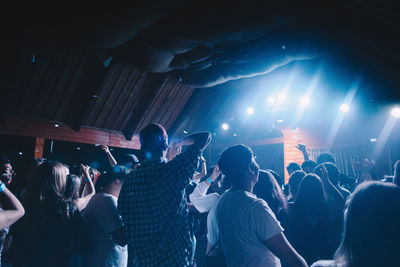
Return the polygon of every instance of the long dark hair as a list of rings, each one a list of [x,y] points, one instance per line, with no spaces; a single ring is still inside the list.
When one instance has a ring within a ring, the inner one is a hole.
[[[305,217],[313,217],[317,216],[322,218],[328,212],[326,195],[323,184],[321,180],[317,175],[313,174],[308,174],[303,177],[300,183],[297,196],[293,206],[294,211],[299,214],[304,214]]]
[[[287,202],[285,197],[277,182],[273,176],[270,172],[264,170],[260,170],[259,173],[258,181],[253,189],[253,193],[259,198],[264,199],[275,214],[277,214],[282,211],[287,212]]]
[[[346,266],[354,267],[369,266],[398,266],[400,259],[398,248],[400,241],[400,188],[392,184],[379,182],[364,182],[357,187],[347,202],[347,206],[345,212],[344,233],[342,241],[335,255],[335,259]]]

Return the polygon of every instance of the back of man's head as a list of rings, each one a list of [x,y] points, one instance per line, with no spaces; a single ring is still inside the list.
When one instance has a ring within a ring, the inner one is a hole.
[[[111,185],[115,180],[120,180],[118,181],[123,182],[125,179],[125,175],[121,172],[115,173],[111,171],[107,171],[107,172],[101,174],[97,180],[95,185],[96,189],[96,191],[104,191],[104,189]]]
[[[301,166],[302,170],[307,173],[312,173],[314,169],[318,164],[318,163],[312,160],[307,160],[303,162]]]
[[[327,162],[331,162],[331,163],[335,164],[335,159],[333,155],[329,153],[321,153],[317,158],[317,163],[320,164]]]
[[[235,145],[228,148],[222,152],[218,161],[218,166],[222,173],[228,177],[233,185],[240,185],[244,182],[243,180],[247,178],[246,173],[249,167],[252,162],[253,154],[252,150],[248,146],[242,145]]]
[[[294,171],[301,170],[301,168],[299,164],[294,162],[290,162],[292,163],[289,163],[287,167],[286,167],[289,174],[293,173]]]
[[[149,124],[144,128],[140,131],[139,136],[140,137],[141,149],[145,155],[148,159],[156,157],[162,157],[162,152],[166,150],[168,146],[168,136],[164,127],[159,124]]]

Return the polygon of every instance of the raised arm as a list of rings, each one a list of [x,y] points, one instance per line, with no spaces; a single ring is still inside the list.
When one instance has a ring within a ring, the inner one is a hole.
[[[82,196],[79,198],[75,200],[75,204],[79,211],[83,210],[87,205],[89,201],[95,193],[95,188],[89,173],[89,167],[82,164],[80,165],[83,178],[83,182],[85,183]]]
[[[206,194],[212,182],[216,180],[220,173],[218,166],[218,165],[214,168],[213,172],[210,177],[206,180],[198,184],[194,190],[189,196],[190,201],[200,213],[208,212],[213,206],[215,206],[220,196],[216,193]]]
[[[10,226],[11,225],[20,219],[25,213],[25,211],[22,205],[18,199],[6,188],[4,183],[0,182],[0,193],[5,201],[1,203],[4,209],[4,211],[0,212],[0,230]]]
[[[307,152],[306,145],[300,143],[295,147],[302,152],[305,162],[307,160],[309,160],[309,156]]]
[[[201,163],[202,167],[201,172],[196,174],[193,176],[193,180],[197,183],[201,180],[201,178],[205,177],[207,174],[207,170],[206,161],[202,155],[201,159]]]
[[[197,147],[202,151],[204,150],[206,146],[210,143],[211,139],[211,133],[207,132],[199,132],[201,133],[196,133],[188,136],[177,142],[173,143],[173,146],[182,146],[193,145]]]
[[[289,267],[304,267],[308,266],[306,262],[302,256],[298,254],[298,253],[291,245],[286,238],[283,233],[279,233],[264,241],[264,243],[272,253],[276,256]]]
[[[117,165],[117,162],[111,153],[107,145],[101,145],[101,149],[105,152],[108,158],[110,166],[113,167]]]

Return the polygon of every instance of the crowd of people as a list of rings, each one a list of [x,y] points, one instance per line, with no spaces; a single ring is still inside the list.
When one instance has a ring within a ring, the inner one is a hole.
[[[304,163],[290,163],[286,168],[290,176],[287,183],[273,170],[261,170],[252,149],[243,144],[230,146],[221,153],[216,165],[208,169],[202,153],[212,139],[209,132],[196,133],[169,144],[165,128],[158,124],[151,124],[140,130],[141,156],[127,155],[117,162],[106,145],[101,146],[109,160],[109,171],[101,173],[81,163],[79,173],[72,173],[68,166],[58,161],[34,160],[26,170],[21,170],[25,177],[16,175],[8,158],[1,159],[0,206],[0,253],[2,265],[15,267],[38,266],[119,266],[123,267],[152,266],[311,266],[317,267],[332,266],[398,266],[400,259],[398,248],[400,244],[400,161],[396,161],[393,179],[382,181],[374,175],[367,175],[361,179],[352,179],[340,172],[332,155],[323,152],[314,162],[309,157],[305,145],[299,144],[298,149],[304,154]]]

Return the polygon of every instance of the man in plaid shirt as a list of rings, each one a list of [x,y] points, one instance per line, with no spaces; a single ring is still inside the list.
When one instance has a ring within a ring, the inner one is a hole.
[[[118,207],[124,223],[129,240],[130,249],[129,253],[133,253],[137,264],[141,266],[191,266],[193,251],[193,235],[190,229],[187,206],[184,190],[197,168],[200,155],[211,139],[210,133],[206,132],[193,134],[170,146],[176,154],[181,146],[190,145],[187,150],[176,156],[172,161],[167,161],[165,157],[168,146],[168,137],[164,128],[157,124],[150,124],[140,131],[141,152],[147,157],[126,180],[121,191],[118,202]]]

